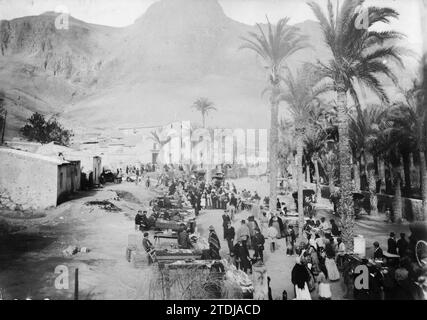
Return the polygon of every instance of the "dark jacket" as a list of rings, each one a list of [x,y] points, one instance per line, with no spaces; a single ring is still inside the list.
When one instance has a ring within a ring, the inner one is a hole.
[[[405,239],[399,238],[401,239],[397,240],[397,246],[399,255],[402,257],[406,255],[406,253],[408,246],[408,241]]]
[[[231,226],[230,228],[225,228],[224,237],[225,239],[230,240],[234,240],[235,236],[235,231],[234,227]]]
[[[252,267],[248,258],[249,256],[249,252],[246,246],[236,243],[236,245],[234,247],[234,256],[240,260],[240,268],[242,269],[246,269]]]
[[[387,252],[393,254],[397,254],[397,243],[395,239],[391,238],[389,238],[388,241],[388,248]]]
[[[382,259],[384,258],[383,251],[381,248],[379,248],[375,251],[374,252],[374,259]]]
[[[253,241],[254,239],[254,246],[261,247],[265,244],[265,240],[264,236],[260,233],[256,233],[254,236]]]

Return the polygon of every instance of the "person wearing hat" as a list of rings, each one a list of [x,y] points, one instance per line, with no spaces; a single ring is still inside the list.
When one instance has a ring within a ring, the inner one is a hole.
[[[405,256],[407,253],[408,246],[409,244],[407,240],[405,238],[405,233],[400,233],[400,239],[398,240],[397,241],[398,254],[399,254],[401,258]]]
[[[211,259],[221,259],[221,257],[219,253],[221,246],[220,247],[220,242],[217,235],[215,231],[215,228],[211,225],[209,228],[209,236],[208,240],[209,246],[209,251]]]
[[[225,240],[226,240],[228,245],[230,256],[233,256],[233,250],[234,244],[233,244],[235,236],[235,230],[230,221],[229,221],[225,230],[224,233]]]
[[[234,247],[234,253],[236,264],[236,268],[241,270],[246,273],[247,273],[248,270],[251,270],[251,265],[249,252],[247,247],[240,238],[238,240]]]
[[[253,239],[253,247],[255,251],[254,255],[254,259],[258,259],[259,256],[261,262],[263,262],[263,252],[264,248],[265,240],[264,236],[262,235],[259,228],[256,228],[254,229],[255,233]]]
[[[397,243],[395,237],[395,233],[393,232],[391,232],[387,244],[388,242],[388,247],[387,252],[391,254],[397,254]]]
[[[149,224],[147,216],[147,211],[138,210],[138,212],[136,216],[135,217],[135,229],[138,230],[148,230],[149,228]]]

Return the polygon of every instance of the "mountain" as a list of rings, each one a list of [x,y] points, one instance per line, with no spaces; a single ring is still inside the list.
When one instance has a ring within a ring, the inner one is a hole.
[[[27,17],[0,22],[0,87],[6,92],[9,115],[6,137],[14,135],[25,119],[35,111],[58,116],[66,126],[75,130],[87,131],[121,126],[162,125],[175,120],[184,119],[200,122],[200,115],[189,107],[199,96],[205,96],[214,102],[218,110],[207,117],[208,125],[222,127],[267,128],[269,123],[268,100],[260,95],[266,85],[266,75],[261,62],[254,53],[247,50],[239,50],[243,37],[251,31],[257,31],[256,27],[236,22],[225,15],[217,0],[160,0],[152,5],[133,25],[125,28],[114,28],[89,24],[71,17],[69,30],[56,30],[55,25],[56,13],[46,13],[39,16]],[[321,31],[316,22],[308,21],[295,25],[310,38],[311,47],[298,52],[288,63],[293,69],[304,61],[326,60],[331,54],[323,45]]]

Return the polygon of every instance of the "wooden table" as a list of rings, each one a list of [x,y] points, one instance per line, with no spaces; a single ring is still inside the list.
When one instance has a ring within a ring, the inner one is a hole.
[[[160,239],[178,239],[178,235],[176,234],[170,234],[158,233],[154,235],[154,239],[155,243],[159,244],[160,243]]]

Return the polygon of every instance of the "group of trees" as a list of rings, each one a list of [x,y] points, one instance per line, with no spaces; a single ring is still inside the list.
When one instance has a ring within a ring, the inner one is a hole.
[[[44,116],[36,112],[28,119],[26,124],[20,130],[23,136],[29,140],[39,142],[44,144],[47,143],[54,142],[58,144],[66,146],[70,144],[70,139],[73,135],[72,131],[63,128],[63,126],[59,123],[57,119],[53,117],[48,120],[46,120]]]
[[[305,63],[294,73],[285,65],[289,57],[308,45],[307,40],[297,28],[288,25],[289,18],[284,18],[274,25],[267,21],[267,30],[258,24],[259,33],[250,33],[241,47],[255,51],[268,67],[271,119],[270,142],[270,208],[275,206],[277,182],[278,162],[284,155],[278,153],[278,107],[283,101],[293,116],[293,135],[296,142],[293,149],[288,147],[284,153],[292,158],[296,155],[296,169],[300,222],[303,222],[302,201],[303,161],[314,164],[317,184],[319,181],[319,164],[332,186],[335,182],[339,185],[340,201],[338,207],[343,239],[348,247],[352,249],[354,218],[353,193],[357,187],[358,173],[356,164],[363,158],[368,176],[372,212],[376,213],[375,164],[384,159],[398,172],[401,164],[401,155],[408,147],[419,153],[423,192],[423,215],[419,219],[427,218],[426,169],[425,155],[426,139],[426,126],[425,89],[416,80],[412,88],[403,91],[404,99],[392,104],[381,79],[389,78],[398,88],[398,79],[395,73],[402,65],[403,49],[395,44],[405,36],[397,31],[374,31],[372,27],[379,23],[388,23],[400,14],[391,8],[368,7],[365,28],[356,25],[363,0],[345,0],[338,9],[328,0],[326,14],[317,3],[312,2],[308,4],[316,17],[323,32],[325,44],[333,54],[327,62]],[[378,99],[379,105],[362,106],[358,95],[357,84],[373,93]],[[399,175],[394,183],[399,186]]]

